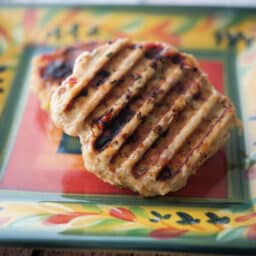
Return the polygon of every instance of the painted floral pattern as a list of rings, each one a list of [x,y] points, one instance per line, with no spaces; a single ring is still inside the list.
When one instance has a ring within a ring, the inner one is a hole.
[[[233,212],[228,209],[196,209],[169,207],[133,206],[123,206],[86,203],[81,204],[75,203],[37,202],[6,202],[1,204],[0,221],[0,230],[6,226],[14,228],[21,228],[32,229],[47,230],[51,232],[56,232],[62,235],[72,235],[76,236],[91,235],[107,235],[130,236],[147,237],[157,240],[165,240],[182,237],[191,237],[214,236],[216,240],[228,241],[240,239],[256,240],[256,216],[255,212],[245,211],[237,212],[237,210]]]

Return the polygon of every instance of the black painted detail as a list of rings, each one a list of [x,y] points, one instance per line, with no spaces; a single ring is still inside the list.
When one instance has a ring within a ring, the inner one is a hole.
[[[228,224],[230,222],[230,218],[226,216],[221,217],[216,214],[212,212],[206,212],[205,214],[208,218],[207,222],[213,224]]]
[[[183,225],[187,225],[196,224],[200,223],[200,219],[196,218],[194,218],[190,215],[188,213],[182,212],[178,212],[176,213],[180,218],[181,219],[176,222]]]
[[[61,31],[59,27],[56,27],[47,33],[47,37],[53,36],[57,39],[59,40],[61,37]]]
[[[77,39],[80,26],[79,24],[72,24],[70,27],[69,31],[72,36]]]
[[[163,215],[158,212],[154,210],[152,210],[151,213],[153,216],[154,217],[149,219],[149,220],[154,223],[160,222],[162,220],[167,220],[171,218],[171,214],[163,214]]]
[[[4,72],[7,68],[7,66],[1,65],[0,66],[0,72]]]
[[[87,33],[88,37],[89,36],[95,35],[99,33],[99,27],[97,26],[93,26],[90,28],[89,29]]]

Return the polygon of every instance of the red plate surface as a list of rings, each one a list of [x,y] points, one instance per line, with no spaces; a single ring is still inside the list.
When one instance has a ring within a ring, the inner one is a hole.
[[[8,164],[7,169],[0,184],[0,188],[11,189],[16,189],[26,191],[36,191],[66,193],[99,194],[134,194],[128,190],[123,190],[103,182],[92,174],[84,170],[81,155],[57,153],[62,135],[62,131],[54,127],[49,118],[48,114],[40,109],[39,103],[34,95],[30,92],[28,99],[12,152]],[[207,161],[198,171],[196,175],[190,178],[186,187],[175,193],[171,193],[170,196],[178,196],[210,198],[227,198],[227,190],[226,160],[224,150],[220,150],[217,154]],[[224,85],[223,64],[217,61],[201,60],[200,63],[203,70],[207,73],[210,80],[216,87],[219,91],[224,92]]]

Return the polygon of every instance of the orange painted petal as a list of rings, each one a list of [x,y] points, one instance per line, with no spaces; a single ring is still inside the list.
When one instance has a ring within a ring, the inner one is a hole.
[[[162,228],[156,229],[149,233],[150,237],[161,240],[164,239],[169,239],[179,237],[189,231],[187,230],[181,230],[173,228],[169,228],[170,227],[166,228]]]

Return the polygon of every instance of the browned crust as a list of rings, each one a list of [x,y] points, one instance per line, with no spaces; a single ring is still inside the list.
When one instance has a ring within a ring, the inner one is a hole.
[[[238,120],[233,106],[229,99],[215,90],[199,67],[197,62],[192,56],[181,53],[171,46],[163,43],[134,43],[127,39],[121,39],[95,48],[93,52],[84,51],[77,59],[72,74],[63,81],[61,86],[51,80],[49,87],[45,81],[40,85],[39,81],[34,89],[41,100],[51,99],[51,115],[57,127],[62,128],[67,134],[80,137],[85,168],[104,180],[112,184],[128,187],[144,196],[164,195],[169,192],[178,190],[185,185],[189,176],[195,173],[197,169],[225,143],[232,127],[237,126]],[[43,60],[34,59],[37,63]],[[40,63],[35,64],[39,67]]]
[[[48,111],[50,107],[50,103],[51,97],[54,91],[60,86],[62,82],[67,76],[71,74],[74,62],[76,58],[80,54],[85,51],[90,51],[96,48],[100,43],[98,42],[82,42],[74,45],[56,50],[50,53],[42,54],[35,57],[32,62],[32,68],[31,87],[34,92],[38,98],[40,102],[42,108]],[[48,69],[54,62],[55,64],[57,60],[62,63],[70,63],[70,72],[64,73],[62,77],[60,73],[59,77],[43,76],[43,71]]]

